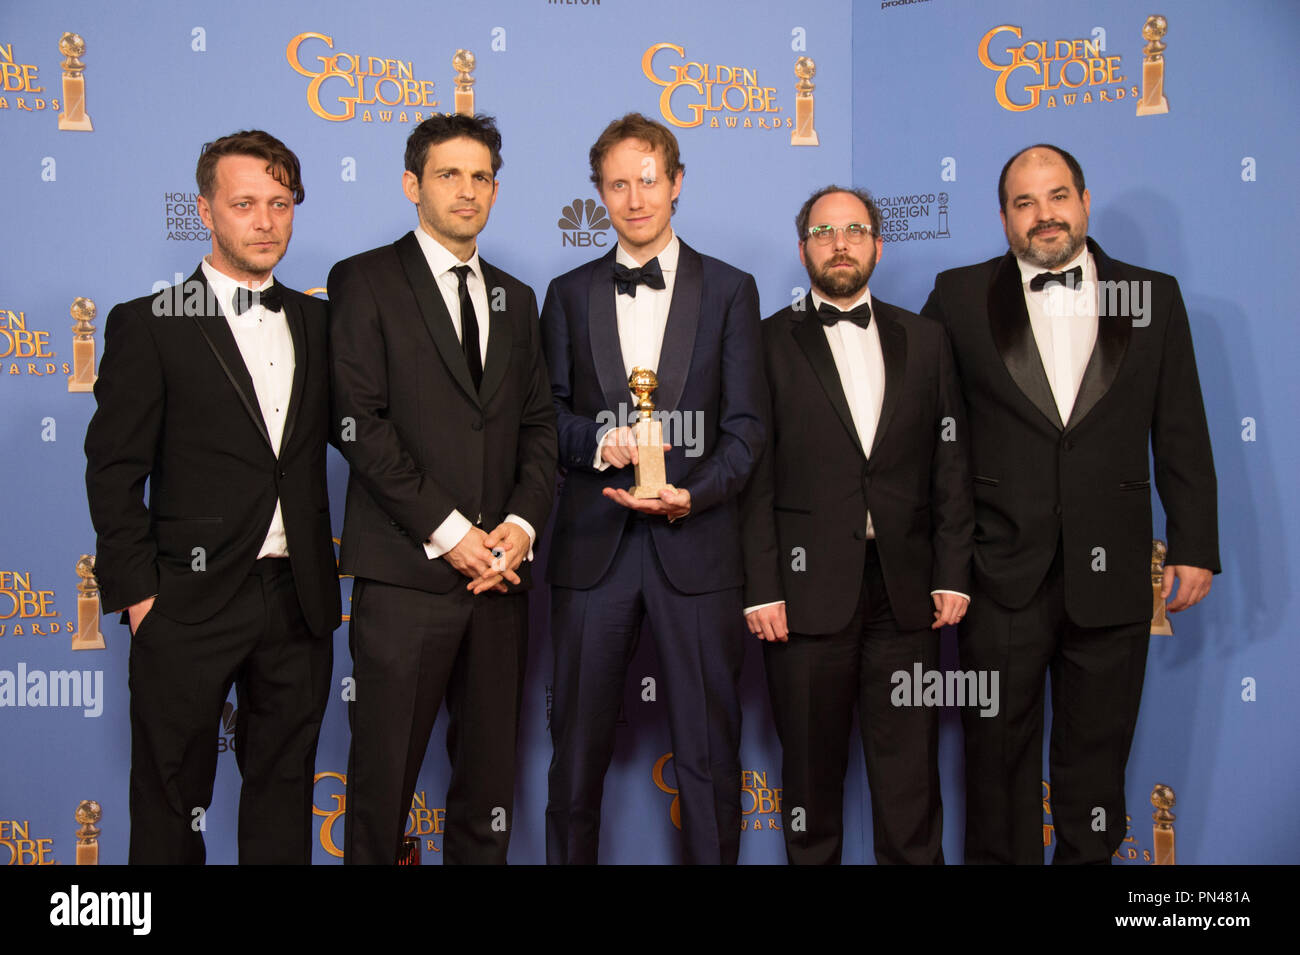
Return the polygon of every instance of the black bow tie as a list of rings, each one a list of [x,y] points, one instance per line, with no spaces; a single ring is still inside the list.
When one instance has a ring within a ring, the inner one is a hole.
[[[255,305],[259,304],[269,311],[280,312],[283,307],[283,298],[280,286],[274,282],[271,286],[261,291],[253,291],[243,287],[238,288],[234,301],[234,307],[236,315],[241,315]]]
[[[828,303],[822,302],[817,309],[819,319],[825,326],[830,327],[841,321],[848,321],[865,330],[869,325],[871,317],[870,303],[864,302],[848,311],[841,311]]]
[[[1082,278],[1082,266],[1076,266],[1061,272],[1042,272],[1032,278],[1029,283],[1031,291],[1042,291],[1052,285],[1060,285],[1071,291],[1075,290],[1080,286]]]
[[[635,297],[637,284],[643,284],[652,289],[663,290],[666,286],[659,260],[655,257],[639,268],[629,268],[617,262],[612,263],[612,269],[618,293]]]

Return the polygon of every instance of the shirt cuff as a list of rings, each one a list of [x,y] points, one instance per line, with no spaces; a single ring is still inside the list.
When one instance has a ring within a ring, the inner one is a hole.
[[[617,428],[610,428],[598,443],[593,464],[593,468],[597,471],[605,471],[611,467],[610,463],[603,460],[602,455],[603,449],[610,440],[617,432]]]
[[[778,601],[770,602],[744,608],[743,614],[746,616],[753,612],[768,607],[782,605],[786,602],[782,600]]]
[[[971,597],[967,594],[951,590],[938,589],[931,591],[931,595],[940,594],[952,594],[966,599],[969,603]]]
[[[514,523],[525,531],[529,538],[529,550],[525,560],[532,561],[534,558],[533,548],[536,540],[536,532],[530,523],[523,518],[516,514],[511,513],[507,515],[504,522]]]
[[[424,544],[425,551],[429,559],[437,559],[453,549],[474,525],[457,510],[453,510]]]

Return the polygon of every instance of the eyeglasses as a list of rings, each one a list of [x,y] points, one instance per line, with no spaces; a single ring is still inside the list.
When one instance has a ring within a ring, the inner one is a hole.
[[[835,241],[837,233],[842,231],[847,242],[852,245],[859,245],[873,235],[874,231],[870,224],[858,223],[851,223],[841,227],[822,225],[809,227],[807,231],[807,239],[817,245],[822,246],[830,245]]]

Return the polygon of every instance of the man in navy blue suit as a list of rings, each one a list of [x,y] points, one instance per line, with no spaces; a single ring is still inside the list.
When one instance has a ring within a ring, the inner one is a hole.
[[[619,238],[616,249],[552,281],[542,311],[542,336],[558,418],[560,462],[566,473],[549,556],[555,662],[547,831],[548,863],[597,862],[603,780],[611,758],[626,674],[643,621],[648,621],[656,643],[670,722],[686,862],[736,863],[740,829],[740,706],[737,685],[743,657],[742,602],[743,572],[737,499],[765,442],[766,387],[763,378],[757,289],[752,276],[693,250],[670,227],[685,171],[671,130],[634,112],[610,123],[589,152],[592,175]],[[627,381],[634,366],[653,369],[659,378],[654,404],[664,423],[666,479],[671,486],[654,499],[638,500],[629,493],[639,455],[629,426],[635,402]]]

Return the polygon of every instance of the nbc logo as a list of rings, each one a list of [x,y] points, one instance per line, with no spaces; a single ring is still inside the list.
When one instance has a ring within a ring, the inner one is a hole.
[[[593,200],[575,198],[570,205],[564,206],[557,224],[562,233],[562,246],[585,247],[605,247],[607,243],[607,230],[612,226],[605,208]]]

